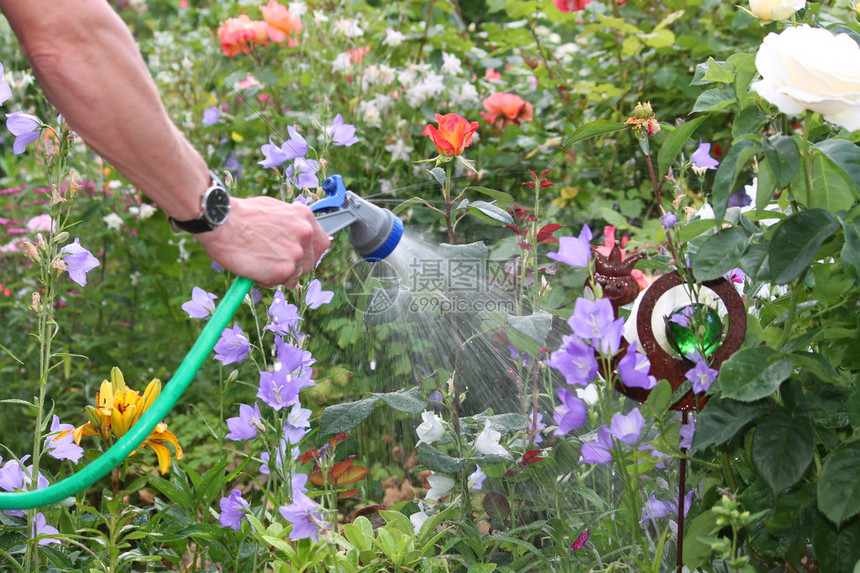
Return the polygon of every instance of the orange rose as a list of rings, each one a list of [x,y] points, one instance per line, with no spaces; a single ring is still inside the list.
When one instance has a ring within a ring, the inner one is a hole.
[[[446,156],[453,156],[462,155],[464,148],[471,144],[472,134],[476,132],[479,127],[479,122],[470,122],[457,114],[448,114],[444,115],[436,114],[435,121],[438,125],[438,129],[430,125],[425,126],[423,135],[428,136],[436,146],[439,153]]]
[[[218,31],[218,35],[221,45],[222,52],[229,57],[233,57],[241,53],[248,53],[257,45],[264,45],[268,42],[267,26],[265,22],[259,21],[252,21],[248,16],[243,14],[235,18],[230,18],[223,22]]]
[[[275,0],[269,0],[268,4],[260,7],[262,13],[265,21],[268,25],[268,31],[269,37],[273,42],[280,43],[286,42],[288,47],[296,47],[299,43],[298,37],[302,27],[301,21],[291,13],[289,9],[279,3]]]
[[[525,101],[518,95],[498,92],[486,98],[482,103],[487,112],[481,112],[483,119],[500,129],[504,129],[509,124],[514,123],[518,125],[522,121],[531,121],[533,118],[533,107],[531,103]]]

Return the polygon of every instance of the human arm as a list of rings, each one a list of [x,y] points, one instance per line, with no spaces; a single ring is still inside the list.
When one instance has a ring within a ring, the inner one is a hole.
[[[170,120],[129,29],[105,0],[0,0],[0,7],[12,27],[46,97],[89,146],[172,217],[180,221],[196,218],[200,212],[200,196],[209,185],[208,169],[203,158]],[[262,285],[293,284],[300,273],[310,272],[330,241],[306,206],[289,204],[270,198],[231,199],[231,213],[225,224],[212,231],[194,235],[210,256],[230,271],[255,280]]]

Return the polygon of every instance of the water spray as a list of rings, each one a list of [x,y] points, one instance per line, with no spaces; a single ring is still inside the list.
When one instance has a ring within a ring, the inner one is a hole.
[[[80,471],[43,489],[12,493],[0,493],[0,510],[21,510],[50,505],[72,496],[95,483],[124,461],[148,436],[155,427],[170,411],[190,384],[198,370],[210,355],[222,332],[254,284],[250,278],[238,277],[229,288],[201,333],[156,401],[127,432],[110,448]],[[373,205],[345,188],[342,178],[335,174],[324,181],[323,186],[326,196],[310,206],[324,230],[332,235],[349,227],[351,244],[364,259],[373,262],[380,261],[392,253],[399,243],[403,233],[403,222],[389,210]]]

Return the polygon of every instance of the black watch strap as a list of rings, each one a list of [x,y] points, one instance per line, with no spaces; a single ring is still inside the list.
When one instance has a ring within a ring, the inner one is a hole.
[[[189,233],[196,234],[211,231],[224,222],[229,212],[229,194],[216,172],[210,170],[210,185],[203,193],[201,197],[201,214],[195,219],[180,221],[168,216],[170,224],[176,232],[184,231]]]

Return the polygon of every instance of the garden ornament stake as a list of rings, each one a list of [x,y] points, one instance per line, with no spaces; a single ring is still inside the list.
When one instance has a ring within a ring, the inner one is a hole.
[[[640,347],[649,359],[651,375],[659,380],[666,379],[674,392],[687,381],[686,373],[695,366],[690,360],[673,356],[660,346],[655,337],[652,325],[652,316],[661,297],[671,289],[684,284],[683,278],[675,271],[663,275],[650,285],[640,301],[636,319],[637,331]],[[595,249],[595,282],[600,285],[606,297],[610,299],[617,319],[619,307],[634,301],[638,294],[639,288],[632,276],[633,267],[640,257],[632,256],[622,260],[620,249],[616,243],[608,257],[602,256]],[[710,353],[710,366],[716,370],[733,354],[739,350],[746,332],[747,322],[744,302],[732,284],[723,277],[700,284],[715,293],[726,307],[728,327],[726,334],[719,346]],[[686,457],[680,457],[677,516],[678,514],[677,571],[681,573],[683,565],[683,546],[684,508],[686,484]],[[687,425],[689,411],[702,409],[707,401],[707,396],[696,396],[691,389],[669,407],[682,412],[682,424]],[[651,391],[640,388],[628,388],[618,381],[615,386],[618,391],[639,402],[645,402]],[[610,374],[617,364],[612,364],[604,375]],[[686,449],[681,449],[681,453],[686,456]]]
[[[109,449],[79,472],[43,489],[13,493],[0,493],[0,510],[20,510],[49,505],[74,495],[106,475],[130,455],[174,406],[204,362],[210,355],[221,334],[253,285],[253,281],[239,276],[232,284],[192,347],[156,401],[127,432]],[[330,235],[349,227],[352,245],[361,256],[372,262],[379,261],[390,255],[398,244],[403,232],[403,222],[390,211],[371,204],[345,189],[341,176],[333,175],[322,184],[327,196],[310,206],[317,215],[321,225]]]

